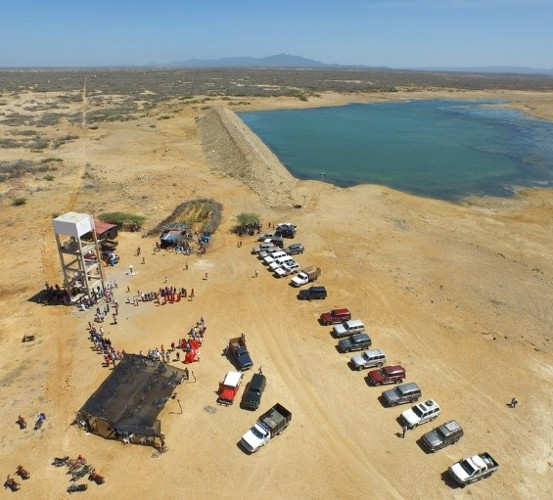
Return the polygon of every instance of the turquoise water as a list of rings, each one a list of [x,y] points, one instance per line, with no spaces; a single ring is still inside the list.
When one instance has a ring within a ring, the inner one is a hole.
[[[379,184],[410,193],[440,199],[457,200],[469,195],[512,196],[516,187],[553,187],[553,123],[535,119],[513,110],[497,107],[498,101],[417,100],[417,101],[364,104],[297,110],[281,110],[240,113],[240,117],[265,143],[297,178],[322,180],[341,186],[361,184]]]

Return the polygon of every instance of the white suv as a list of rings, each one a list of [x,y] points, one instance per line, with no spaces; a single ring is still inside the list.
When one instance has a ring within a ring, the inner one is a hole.
[[[420,403],[405,411],[401,415],[402,419],[407,427],[411,429],[425,423],[433,420],[437,418],[441,412],[439,405],[432,399]]]

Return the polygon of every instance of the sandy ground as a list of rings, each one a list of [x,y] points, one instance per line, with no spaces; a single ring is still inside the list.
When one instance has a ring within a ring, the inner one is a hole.
[[[288,196],[304,208],[274,207],[243,182],[210,167],[198,136],[196,118],[202,111],[187,106],[171,119],[101,124],[97,130],[82,130],[63,124],[50,134],[76,133],[80,138],[55,152],[64,161],[53,183],[32,175],[1,185],[0,320],[1,384],[0,470],[7,476],[21,463],[33,474],[17,494],[23,498],[67,498],[68,475],[49,464],[54,456],[83,454],[107,480],[101,487],[90,482],[88,498],[464,498],[550,498],[553,494],[552,363],[551,326],[553,318],[552,191],[528,191],[511,200],[488,199],[456,204],[413,197],[374,185],[343,189],[314,181],[297,181]],[[203,257],[152,252],[156,238],[143,238],[140,233],[120,233],[120,265],[107,269],[108,280],[118,280],[116,296],[121,304],[119,324],[103,325],[116,347],[132,352],[171,344],[203,315],[208,325],[201,361],[191,366],[197,381],[178,386],[178,401],[170,400],[160,416],[169,451],[157,458],[150,447],[130,446],[89,435],[71,425],[75,413],[109,373],[88,341],[86,328],[93,315],[66,307],[42,306],[29,300],[48,282],[62,282],[51,224],[51,216],[71,210],[92,213],[120,210],[146,215],[145,230],[152,228],[184,200],[209,196],[224,203],[223,223]],[[423,425],[400,440],[397,417],[406,407],[384,408],[377,399],[381,390],[366,385],[363,373],[352,372],[327,328],[317,324],[318,314],[333,307],[347,307],[367,325],[374,347],[384,349],[391,363],[402,363],[407,369],[408,381],[416,381],[444,409],[438,423],[455,417],[465,427],[465,436],[458,444],[431,455],[423,453],[416,440],[434,424]],[[215,404],[218,383],[232,365],[220,354],[229,337],[245,331],[256,369],[261,365],[269,381],[260,411],[279,401],[294,413],[289,429],[254,456],[246,456],[236,444],[258,414]],[[256,238],[247,237],[239,249],[237,237],[229,232],[237,213],[258,212],[266,222],[292,221],[300,227],[296,241],[304,242],[307,251],[297,259],[303,265],[315,264],[323,268],[320,282],[330,291],[326,301],[299,302],[287,280],[275,280],[249,252]],[[459,458],[487,450],[502,464],[497,475],[463,490],[450,488],[441,475]],[[378,95],[378,99],[445,97],[467,98],[496,96],[511,100],[512,105],[542,118],[553,119],[553,96],[539,93],[438,93]],[[196,299],[171,305],[125,305],[127,285],[132,293],[160,288],[167,276],[170,285],[195,289]],[[334,105],[352,101],[352,97],[328,94],[305,103],[295,99],[252,99],[242,109]],[[2,150],[3,159],[41,156],[19,150]],[[34,432],[31,424],[39,411],[48,414],[42,430]],[[29,427],[21,431],[14,422],[20,413],[28,418]],[[505,406],[513,395],[521,402],[515,410]],[[24,333],[37,335],[34,343],[21,343]],[[13,198],[26,196],[27,204],[12,207]],[[139,245],[146,260],[133,256]],[[128,276],[128,264],[133,264],[137,275]],[[356,96],[355,101],[367,101],[375,96]]]

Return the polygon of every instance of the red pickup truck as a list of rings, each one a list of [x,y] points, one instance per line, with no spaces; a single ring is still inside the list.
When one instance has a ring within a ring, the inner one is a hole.
[[[237,394],[243,377],[243,373],[233,371],[229,371],[226,375],[222,383],[220,383],[218,396],[217,403],[224,405],[232,405]]]
[[[342,308],[340,309],[334,309],[328,312],[321,314],[320,319],[321,324],[325,325],[338,324],[342,323],[351,319],[351,314],[348,308]]]

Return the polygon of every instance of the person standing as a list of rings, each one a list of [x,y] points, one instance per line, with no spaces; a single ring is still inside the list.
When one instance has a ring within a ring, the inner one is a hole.
[[[402,427],[402,438],[406,438],[405,437],[407,431],[407,428],[404,424]]]

